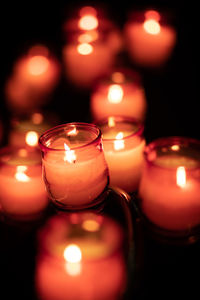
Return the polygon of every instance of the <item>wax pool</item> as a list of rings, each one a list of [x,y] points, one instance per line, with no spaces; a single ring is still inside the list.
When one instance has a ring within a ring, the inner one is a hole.
[[[175,45],[176,39],[176,31],[172,26],[164,24],[160,24],[161,15],[156,11],[148,11],[142,14],[143,20],[139,20],[132,18],[125,24],[124,29],[124,33],[126,41],[126,47],[131,59],[136,63],[143,66],[151,66],[149,67],[159,66],[166,62],[170,56]],[[145,20],[144,18],[145,14]]]
[[[6,214],[17,219],[29,218],[39,213],[47,206],[48,202],[47,198],[44,184],[42,180],[42,176],[41,159],[39,152],[28,152],[27,149],[21,148],[6,148],[1,148],[0,159],[1,163],[0,170],[0,202],[2,207],[2,211]]]
[[[200,225],[200,178],[199,174],[200,162],[200,155],[198,143],[191,140],[177,139],[164,139],[158,142],[158,148],[153,149],[154,146],[150,147],[145,150],[146,156],[146,162],[144,167],[139,189],[139,196],[141,200],[141,208],[143,212],[150,221],[161,228],[174,231],[185,231]],[[192,149],[192,146],[197,144],[196,148]]]
[[[139,77],[139,75],[129,70],[116,70],[111,73],[107,76],[100,80],[98,82],[91,94],[90,104],[90,108],[91,114],[94,120],[96,120],[111,116],[118,116],[131,117],[143,121],[145,117],[146,113],[146,106],[147,106],[144,88]]]
[[[50,198],[58,205],[64,208],[73,209],[80,208],[86,206],[92,206],[99,197],[106,187],[108,182],[108,174],[107,165],[105,161],[104,154],[101,148],[101,138],[99,129],[95,125],[83,123],[70,123],[68,124],[60,125],[44,133],[40,139],[40,145],[43,152],[43,175]]]
[[[102,134],[103,147],[105,156],[109,169],[110,185],[120,188],[129,193],[137,190],[139,183],[142,169],[143,165],[143,152],[145,144],[145,140],[142,136],[143,126],[132,119],[127,119],[116,117],[110,117],[109,119],[98,123],[100,128],[101,128]]]
[[[40,232],[39,239],[39,254],[37,259],[35,276],[38,295],[45,300],[83,299],[98,300],[113,300],[121,298],[126,285],[126,273],[125,262],[121,248],[122,236],[122,231],[118,224],[112,220],[106,217],[93,214],[85,213],[83,214],[70,214],[67,216],[57,216],[49,220],[45,228]]]

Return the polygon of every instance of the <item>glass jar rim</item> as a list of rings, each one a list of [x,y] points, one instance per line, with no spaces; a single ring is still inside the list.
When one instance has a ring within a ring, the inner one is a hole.
[[[135,118],[120,116],[110,116],[110,117],[108,117],[101,119],[95,121],[95,124],[100,127],[101,126],[106,124],[107,122],[108,124],[108,119],[111,117],[112,119],[113,117],[115,121],[116,119],[118,123],[126,122],[130,124],[132,124],[138,126],[138,128],[135,132],[131,133],[123,138],[123,140],[127,140],[133,137],[140,137],[143,135],[144,129],[144,124],[136,119]],[[103,138],[102,136],[102,140],[106,142],[114,142],[112,141],[116,139],[114,138]]]
[[[168,136],[166,137],[161,137],[154,140],[147,145],[146,145],[143,154],[144,152],[144,157],[146,161],[148,164],[157,168],[163,168],[163,166],[161,166],[155,163],[155,158],[151,159],[149,159],[149,157],[150,153],[160,147],[165,146],[171,147],[177,145],[177,146],[193,144],[197,145],[199,148],[200,150],[200,141],[197,139],[189,137],[183,136]],[[200,167],[200,163],[199,166],[192,168],[193,170],[195,169],[199,169]],[[178,153],[178,149],[174,151],[175,154]],[[173,169],[170,167],[165,167],[165,168],[169,169]],[[172,148],[171,148],[172,150],[174,149]]]
[[[78,126],[89,130],[94,133],[96,133],[96,137],[90,141],[80,146],[72,147],[70,147],[70,150],[75,150],[84,149],[87,147],[95,145],[99,143],[101,139],[102,134],[100,128],[99,129],[97,125],[91,123],[79,122],[72,122],[68,123],[65,123],[54,127],[44,132],[40,137],[38,141],[38,144],[40,148],[43,152],[48,151],[59,151],[61,152],[66,150],[64,149],[57,149],[46,146],[45,142],[48,141],[49,138],[53,136],[54,132],[58,132],[65,128],[70,127],[70,126],[73,127]]]

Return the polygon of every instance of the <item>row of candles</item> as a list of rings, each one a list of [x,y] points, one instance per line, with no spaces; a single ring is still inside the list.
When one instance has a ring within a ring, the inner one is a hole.
[[[40,251],[38,257],[35,276],[37,289],[42,299],[61,300],[68,298],[77,299],[99,299],[104,300],[119,299],[127,285],[126,260],[122,252],[123,236],[122,228],[112,219],[101,214],[85,212],[85,210],[105,202],[104,192],[110,187],[132,196],[136,194],[139,200],[138,208],[151,223],[169,234],[186,235],[200,225],[200,198],[199,194],[200,180],[200,141],[184,137],[167,137],[153,141],[147,145],[143,134],[147,105],[144,89],[139,74],[126,69],[111,69],[113,57],[124,45],[118,30],[107,20],[97,18],[97,11],[90,7],[80,10],[80,19],[73,19],[66,23],[65,28],[73,42],[63,49],[67,78],[80,87],[87,87],[106,71],[108,75],[99,80],[91,94],[90,107],[93,123],[74,122],[56,126],[40,111],[34,111],[41,107],[55,87],[59,80],[61,64],[51,56],[47,48],[41,45],[32,47],[27,56],[17,62],[12,76],[6,84],[6,99],[11,110],[16,112],[20,120],[14,120],[13,129],[9,134],[8,145],[0,149],[0,213],[4,216],[19,220],[32,220],[45,210],[51,201],[59,210],[65,210],[69,213],[60,213],[49,220],[39,234]],[[175,43],[176,35],[172,28],[159,23],[161,16],[156,11],[149,11],[143,17],[126,24],[125,30],[132,58],[143,65],[154,66],[162,64],[171,52]],[[21,120],[19,115],[30,112],[28,119]],[[84,208],[84,213],[76,212]]]

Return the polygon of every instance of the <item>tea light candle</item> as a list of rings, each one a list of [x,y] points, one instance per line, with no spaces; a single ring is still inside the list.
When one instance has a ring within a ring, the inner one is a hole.
[[[81,213],[77,214],[61,215],[51,218],[47,224],[39,233],[39,251],[36,264],[35,280],[37,292],[40,297],[45,300],[84,299],[91,299],[112,300],[120,298],[125,290],[126,282],[126,273],[125,260],[123,256],[121,247],[123,238],[122,229],[116,222],[107,217],[89,213]]]
[[[99,80],[96,86],[91,95],[90,104],[90,108],[91,114],[94,120],[102,119],[111,116],[118,116],[131,117],[142,121],[145,119],[147,104],[144,89],[141,83],[140,77],[138,73],[135,73],[127,69],[128,70],[121,70],[112,72],[108,77],[104,77],[104,79]]]
[[[23,112],[31,111],[41,107],[46,103],[48,96],[53,90],[58,82],[60,75],[60,67],[58,62],[56,58],[50,55],[48,48],[43,46],[37,45],[29,49],[28,54],[25,55],[17,60],[14,66],[13,72],[12,76],[8,80],[5,87],[6,100],[9,107],[12,111],[16,111]]]
[[[136,191],[138,187],[142,170],[143,164],[143,152],[145,144],[145,140],[142,136],[143,130],[143,126],[132,119],[117,117],[111,117],[96,124],[100,127],[102,132],[102,136],[103,146],[105,156],[109,169],[110,185],[116,187],[120,188],[129,193]]]
[[[0,204],[1,204],[3,213],[12,217],[16,219],[28,219],[33,217],[40,213],[47,206],[48,202],[47,198],[44,184],[42,180],[42,173],[40,153],[38,152],[28,152],[27,149],[11,147],[6,147],[1,149],[0,154]]]
[[[126,43],[126,47],[131,59],[137,64],[150,67],[159,66],[166,62],[170,56],[175,45],[176,41],[176,32],[174,28],[170,25],[162,24],[162,17],[157,11],[152,10],[144,12],[145,21],[131,19],[125,24],[124,28],[124,32]]]
[[[101,145],[101,133],[97,126],[91,124],[74,122],[55,127],[46,132],[40,137],[39,142],[42,151],[43,159],[43,175],[49,197],[52,199],[55,204],[63,208],[70,209],[75,209],[92,206],[103,199],[100,197],[107,186],[108,182],[108,171]]]
[[[97,41],[90,43],[86,42],[80,43],[66,44],[63,50],[63,61],[65,66],[65,70],[67,78],[75,85],[79,86],[86,89],[91,87],[94,82],[97,78],[110,70],[113,65],[115,60],[112,51],[101,41]]]
[[[170,137],[168,138],[162,138],[152,142],[145,148],[145,163],[139,189],[139,197],[141,200],[141,208],[145,216],[154,224],[163,229],[174,231],[188,231],[200,224],[200,146],[200,142],[189,138],[175,137]]]

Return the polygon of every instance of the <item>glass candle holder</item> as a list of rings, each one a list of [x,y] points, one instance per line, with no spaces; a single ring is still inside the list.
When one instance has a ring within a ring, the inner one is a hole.
[[[37,258],[35,276],[36,289],[39,296],[45,300],[54,300],[75,299],[108,300],[121,299],[121,297],[126,285],[126,271],[125,260],[122,249],[123,237],[123,232],[118,223],[106,216],[99,215],[94,213],[79,213],[60,214],[50,218],[46,225],[39,231],[38,246],[39,249]]]
[[[3,214],[15,219],[29,219],[34,218],[43,211],[48,204],[48,200],[45,189],[45,186],[42,179],[42,174],[41,155],[39,151],[26,151],[28,150],[23,148],[9,147],[5,147],[0,150],[0,203]]]
[[[49,196],[54,203],[61,208],[66,209],[80,209],[92,206],[102,201],[102,196],[108,184],[108,169],[102,148],[101,133],[100,129],[95,125],[91,124],[74,122],[55,127],[45,132],[39,139],[39,144],[42,151],[43,172],[43,176],[47,191]]]
[[[141,121],[143,121],[145,118],[147,106],[145,94],[144,89],[141,82],[141,79],[138,73],[127,69],[116,69],[108,75],[98,80],[98,81],[91,95],[90,104],[90,108],[91,114],[93,119],[100,119],[105,118],[111,116],[121,116],[135,118]]]
[[[181,236],[191,235],[199,227],[200,221],[200,141],[185,137],[164,137],[156,140],[147,145],[144,153],[145,161],[139,188],[139,202],[141,210],[144,215],[156,229],[160,229],[161,233],[170,236]]]
[[[143,152],[145,145],[145,140],[143,136],[143,124],[138,122],[134,119],[121,117],[109,117],[108,119],[104,119],[96,123],[99,127],[101,129],[103,146],[105,157],[108,165],[109,171],[110,184],[111,186],[120,188],[125,191],[129,193],[136,191],[138,187],[142,169],[143,165]]]

